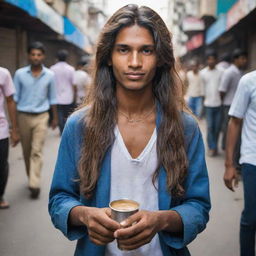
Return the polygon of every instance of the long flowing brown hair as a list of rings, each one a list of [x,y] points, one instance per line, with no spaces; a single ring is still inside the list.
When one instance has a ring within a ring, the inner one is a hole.
[[[155,44],[155,48],[158,58],[158,65],[153,83],[153,93],[161,108],[162,114],[161,124],[158,130],[157,143],[157,153],[159,165],[153,176],[152,182],[156,181],[159,171],[160,165],[165,168],[167,175],[167,188],[170,194],[180,197],[184,194],[183,182],[186,175],[187,165],[187,160],[184,142],[183,126],[181,121],[180,108],[182,102],[180,92],[180,84],[176,70],[170,33],[160,16],[150,8],[144,6],[140,7],[136,5],[127,5],[117,11],[108,21],[104,27],[98,41],[95,59],[93,80],[93,84],[88,103],[90,106],[85,118],[86,127],[84,131],[79,164],[80,186],[81,192],[85,197],[90,198],[94,192],[100,172],[100,167],[107,150],[109,150],[115,138],[114,133],[114,129],[117,123],[116,116],[117,103],[115,89],[115,78],[112,71],[112,68],[108,65],[117,34],[123,28],[137,24],[149,30],[152,34]]]

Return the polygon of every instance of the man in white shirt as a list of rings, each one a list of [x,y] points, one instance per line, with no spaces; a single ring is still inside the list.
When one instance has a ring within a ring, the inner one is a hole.
[[[54,65],[49,68],[54,72],[55,78],[56,90],[57,98],[58,122],[61,135],[66,121],[66,120],[69,115],[73,110],[74,108],[75,94],[75,90],[73,85],[74,83],[74,75],[75,71],[74,67],[73,67],[66,62],[68,55],[68,51],[62,49],[57,52],[57,56],[58,62]]]
[[[200,73],[202,79],[204,99],[205,112],[206,116],[207,126],[207,132],[208,156],[216,156],[218,151],[218,139],[220,130],[221,120],[221,99],[218,90],[221,78],[222,71],[216,68],[217,56],[215,52],[211,51],[207,53],[207,67],[203,69]]]
[[[226,185],[230,190],[234,191],[234,185],[238,185],[238,176],[236,167],[233,160],[236,144],[239,137],[241,128],[242,128],[242,138],[241,151],[240,149],[241,156],[239,161],[242,166],[241,171],[243,180],[244,196],[244,209],[242,213],[240,225],[240,256],[251,256],[255,255],[255,245],[256,223],[256,185],[256,135],[255,131],[256,123],[256,71],[253,71],[242,77],[240,81],[229,112],[230,120],[228,125],[226,153],[225,170],[224,180]]]
[[[223,74],[219,88],[219,91],[221,96],[223,112],[223,124],[222,131],[223,129],[222,149],[225,150],[226,137],[226,133],[228,124],[229,116],[228,118],[228,113],[238,85],[240,79],[243,74],[242,70],[245,68],[247,61],[247,57],[246,52],[245,52],[240,49],[235,49],[232,55],[233,62],[223,73]]]
[[[91,78],[89,74],[85,71],[85,66],[87,65],[87,61],[83,59],[82,59],[78,62],[77,66],[77,70],[75,71],[74,78],[74,84],[76,92],[76,102],[75,102],[77,106],[81,104],[86,96],[87,94],[88,88],[91,82]]]
[[[187,72],[187,76],[188,86],[187,94],[189,98],[188,100],[188,104],[193,113],[198,117],[200,116],[202,108],[202,83],[201,78],[199,72],[199,64],[197,61],[193,61],[191,64],[191,70]]]

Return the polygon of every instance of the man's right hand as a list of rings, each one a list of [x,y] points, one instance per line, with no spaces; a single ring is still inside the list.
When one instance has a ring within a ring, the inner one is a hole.
[[[238,186],[238,174],[236,168],[233,166],[228,166],[227,168],[227,165],[225,170],[224,177],[224,182],[227,188],[228,188],[232,191],[234,192],[234,188]]]
[[[86,207],[82,206],[80,207],[76,207],[72,209],[79,208],[76,210],[80,211],[77,214],[79,221],[85,225],[86,225],[88,232],[89,237],[92,242],[98,245],[105,245],[111,242],[115,239],[114,234],[115,231],[121,227],[119,223],[111,219],[111,210],[108,208],[104,208]]]

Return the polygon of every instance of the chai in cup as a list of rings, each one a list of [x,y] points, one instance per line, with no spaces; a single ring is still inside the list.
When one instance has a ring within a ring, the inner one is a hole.
[[[120,223],[124,220],[128,218],[130,216],[139,211],[139,203],[135,201],[127,199],[120,199],[118,200],[112,201],[109,205],[109,206],[111,209],[111,218],[116,221]],[[120,247],[118,240],[117,241],[117,245],[120,250],[124,250]]]
[[[133,214],[139,211],[139,203],[135,201],[127,199],[120,199],[118,200],[112,201],[109,205],[109,206],[111,209],[111,218],[115,220],[120,223],[121,222]]]

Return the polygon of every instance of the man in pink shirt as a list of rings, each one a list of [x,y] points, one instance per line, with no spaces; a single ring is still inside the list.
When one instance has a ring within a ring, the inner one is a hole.
[[[11,76],[8,70],[4,68],[0,67],[0,209],[4,209],[9,208],[8,202],[4,200],[4,194],[7,182],[9,169],[8,164],[9,140],[9,128],[7,119],[5,114],[4,107],[4,102],[6,98],[7,107],[10,121],[11,121],[11,128],[10,133],[12,146],[16,146],[19,141],[19,137],[18,133],[16,117],[16,105],[13,99],[13,95],[15,91]]]
[[[54,73],[55,77],[56,92],[57,96],[57,100],[58,104],[57,105],[59,125],[60,133],[62,133],[67,118],[69,114],[73,111],[74,107],[75,98],[74,75],[75,71],[74,67],[73,67],[66,62],[67,56],[68,58],[68,53],[66,50],[62,49],[57,52],[57,58],[58,62],[50,68]]]

